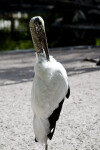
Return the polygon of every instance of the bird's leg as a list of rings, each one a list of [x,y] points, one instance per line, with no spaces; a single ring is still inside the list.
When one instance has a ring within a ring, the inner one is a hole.
[[[45,144],[45,150],[48,150],[48,144]]]

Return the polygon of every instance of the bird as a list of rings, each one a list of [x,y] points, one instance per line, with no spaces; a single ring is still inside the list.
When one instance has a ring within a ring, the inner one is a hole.
[[[36,59],[34,65],[34,71],[35,75],[34,75],[31,93],[31,104],[33,112],[33,128],[35,135],[35,142],[39,142],[43,144],[45,146],[45,150],[48,150],[48,140],[51,140],[54,134],[56,126],[56,124],[60,116],[61,110],[64,102],[66,98],[68,99],[70,95],[70,87],[69,85],[67,73],[63,65],[59,62],[52,56],[50,55],[47,40],[46,34],[44,21],[42,17],[40,16],[35,16],[30,19],[29,25],[30,31],[30,32],[36,54]]]

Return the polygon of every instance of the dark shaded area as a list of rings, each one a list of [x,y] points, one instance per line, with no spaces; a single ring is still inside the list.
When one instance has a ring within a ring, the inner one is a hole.
[[[31,53],[19,53],[5,54],[1,53],[0,56],[0,86],[15,84],[17,84],[25,82],[29,82],[33,80],[34,74],[34,64],[35,56],[33,52],[29,52]],[[62,63],[65,67],[67,71],[69,77],[70,76],[74,76],[82,74],[91,73],[91,72],[100,71],[100,70],[99,66],[95,67],[91,66],[94,64],[91,62],[84,62],[84,58],[89,55],[90,55],[91,58],[96,59],[98,56],[99,58],[99,49],[82,50],[80,54],[80,50],[58,50],[60,49],[52,50],[51,48],[50,52],[51,56],[52,54],[56,60]],[[83,63],[82,64],[82,67],[78,67],[77,64],[79,62]],[[73,58],[72,56],[69,60],[70,55],[73,55]],[[87,51],[88,51],[88,55],[87,56]],[[95,50],[95,54],[94,52]],[[86,55],[84,55],[85,53]],[[85,65],[87,66],[84,66]]]
[[[33,80],[34,74],[33,67],[22,67],[24,68],[20,67],[22,68],[12,68],[4,69],[0,69],[0,78],[1,82],[3,80],[14,81],[10,83],[0,83],[0,86],[7,85],[16,84],[25,82],[29,82]],[[99,67],[91,68],[93,67],[89,67],[85,68],[87,67],[81,68],[73,68],[69,67],[71,68],[66,68],[67,72],[68,72],[68,76],[70,76],[82,74],[96,71],[100,71],[100,68]]]
[[[33,68],[34,67],[22,67],[24,68],[20,67],[22,68],[12,68],[4,69],[0,69],[0,80],[5,79],[7,79],[11,81],[19,81],[20,80],[21,81],[31,79],[34,77]]]
[[[0,78],[1,82],[2,80],[7,80],[11,83],[4,83],[6,82],[2,83],[2,81],[0,85],[0,86],[7,85],[16,84],[25,82],[29,82],[32,81],[34,76],[33,67],[23,67],[19,68],[12,68],[4,69],[0,69]]]
[[[96,63],[97,66],[100,66],[100,59],[98,60],[93,59],[89,58],[85,58],[84,61],[88,61],[91,62]]]
[[[100,68],[98,67],[93,68],[91,67],[86,67],[82,68],[66,68],[67,72],[68,72],[68,76],[78,75],[91,72],[100,71]]]

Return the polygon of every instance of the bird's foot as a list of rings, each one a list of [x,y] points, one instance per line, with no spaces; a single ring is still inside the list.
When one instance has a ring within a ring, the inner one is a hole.
[[[45,150],[48,150],[48,144],[45,144]]]

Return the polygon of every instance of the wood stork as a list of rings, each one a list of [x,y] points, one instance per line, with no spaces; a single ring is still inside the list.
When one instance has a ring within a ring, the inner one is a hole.
[[[68,83],[68,79],[66,71],[62,65],[62,64],[56,61],[53,57],[49,55],[49,53],[46,35],[45,30],[44,22],[42,18],[40,16],[36,16],[36,17],[31,18],[29,25],[33,43],[36,51],[36,61],[34,65],[35,76],[34,76],[32,89],[31,96],[31,101],[32,109],[34,114],[33,125],[35,136],[35,140],[36,142],[40,142],[45,144],[45,150],[49,149],[48,148],[47,141],[49,139],[51,140],[53,136],[55,129],[56,125],[56,121],[60,118],[59,117],[62,107],[65,97],[69,98],[70,92],[70,87]]]

